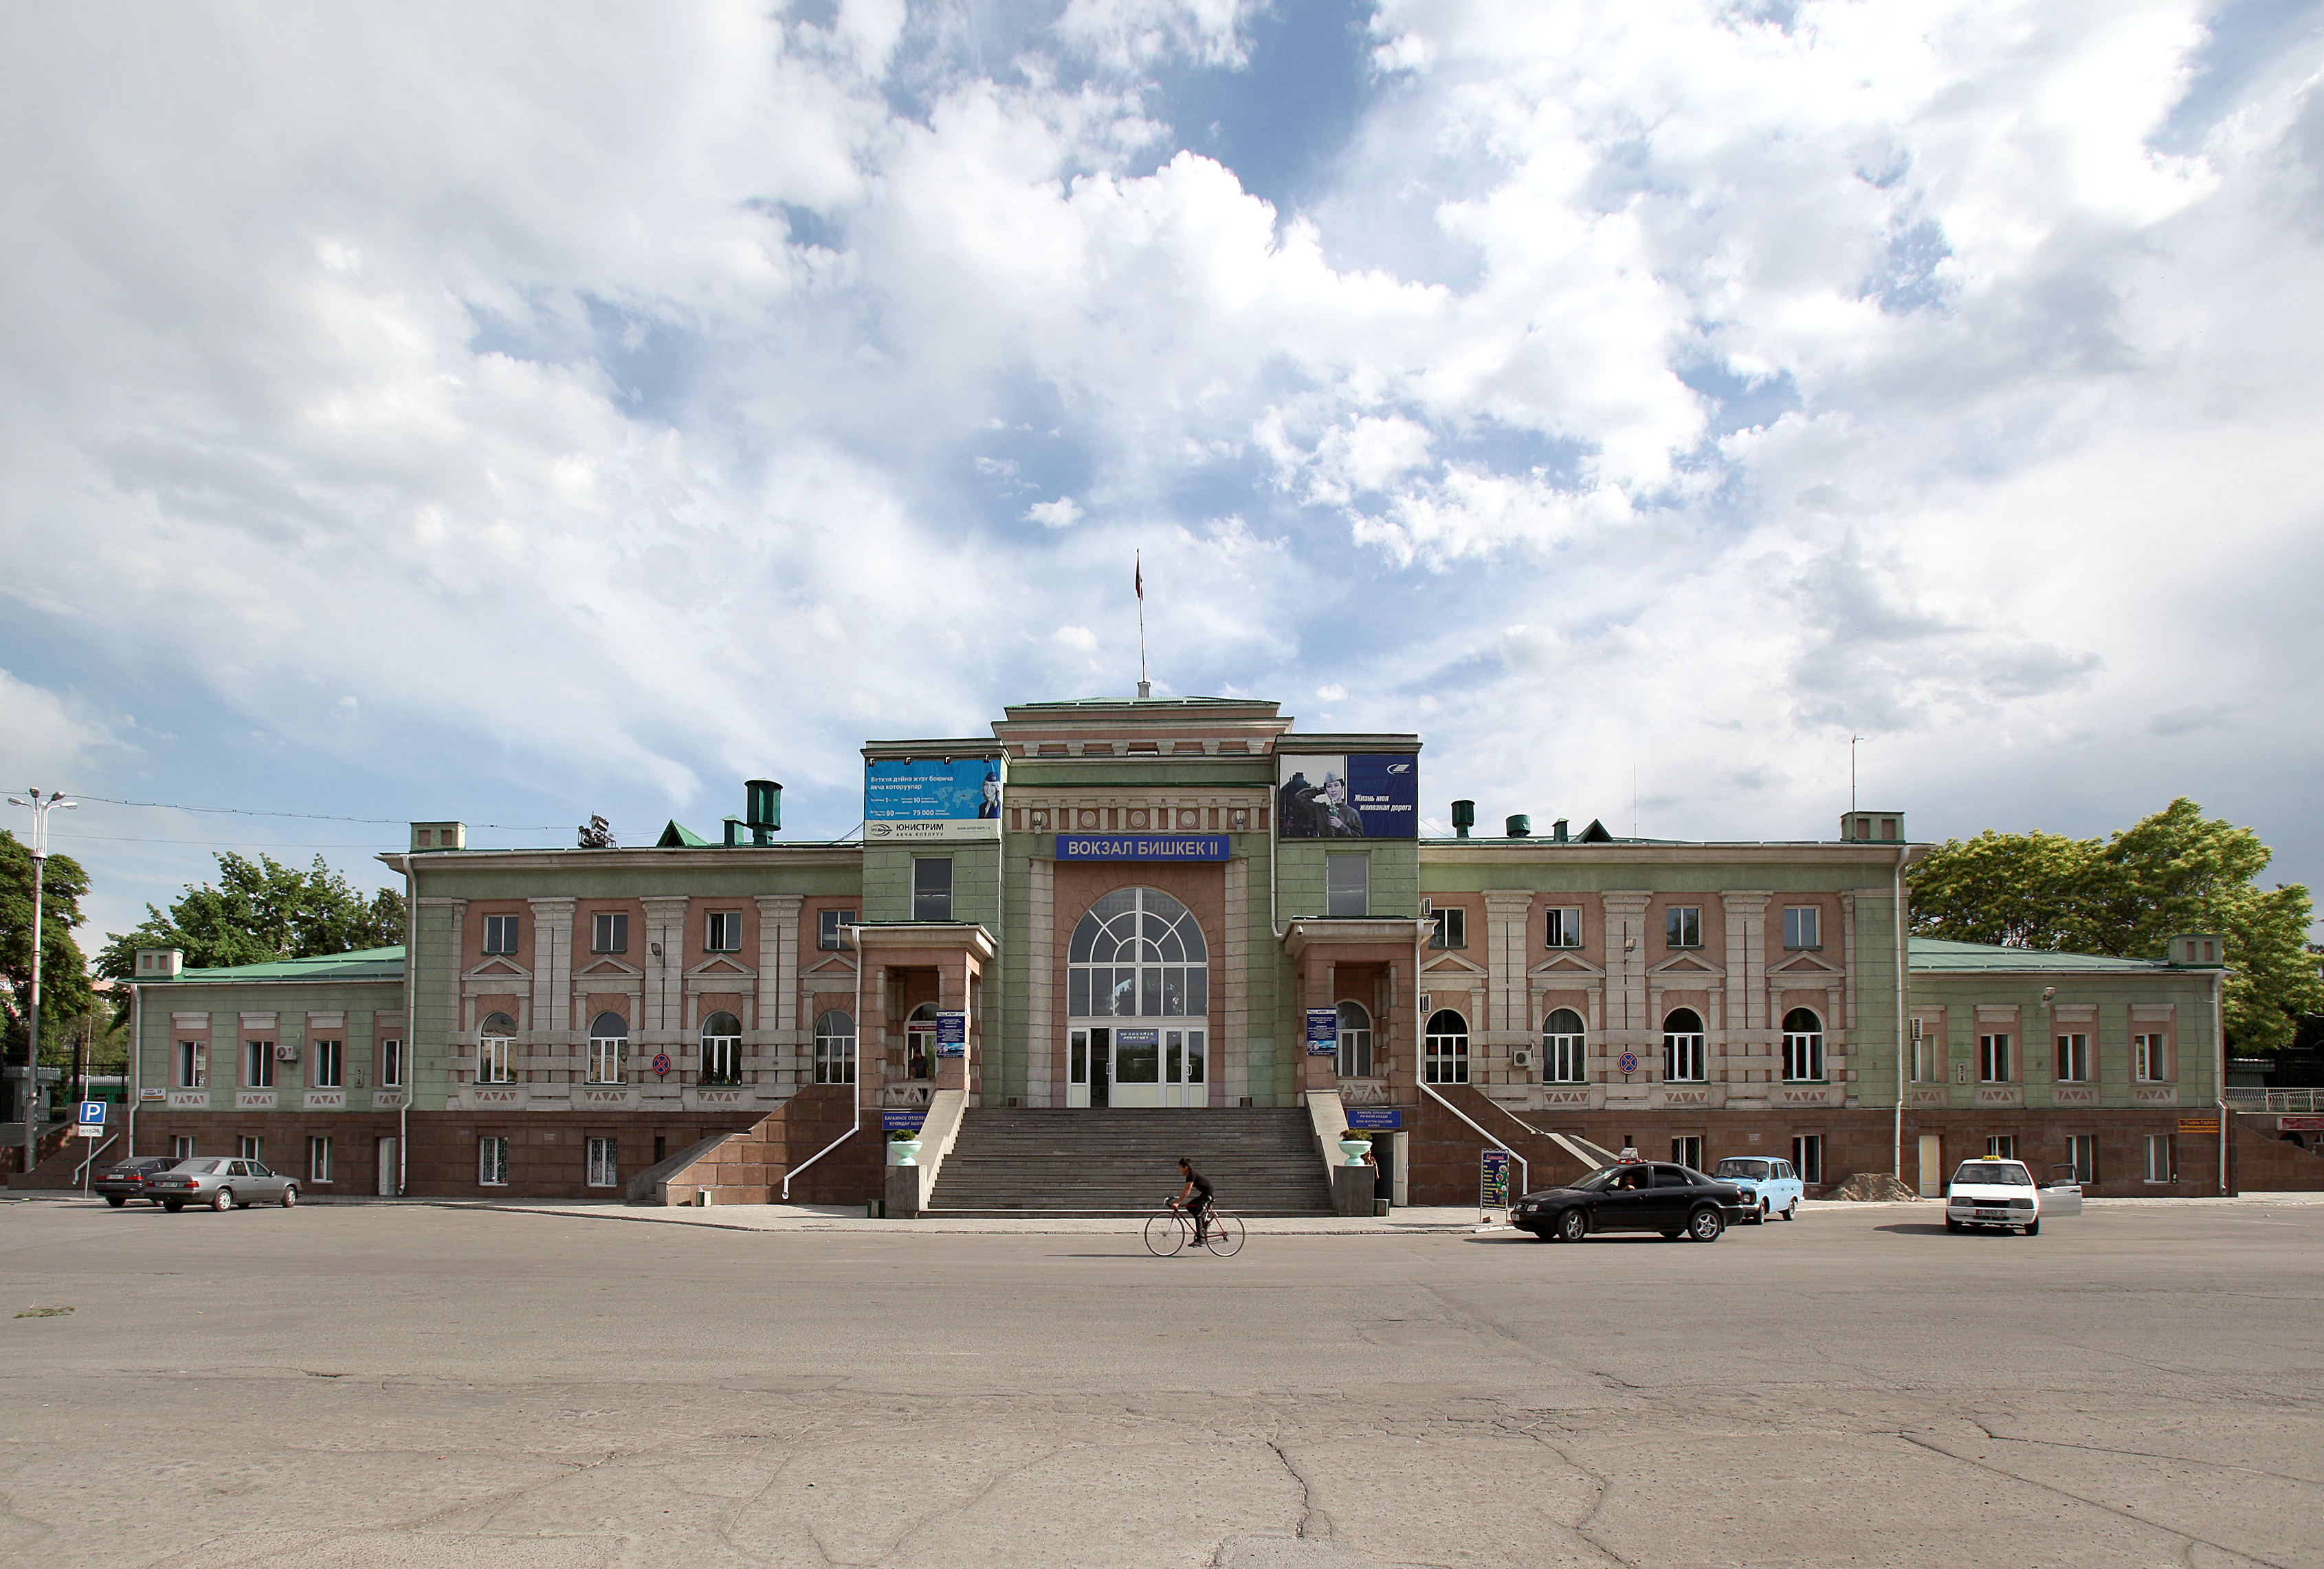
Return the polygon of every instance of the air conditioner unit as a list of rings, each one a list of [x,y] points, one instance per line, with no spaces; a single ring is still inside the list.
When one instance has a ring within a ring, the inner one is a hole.
[[[300,1048],[296,1042],[285,1042],[275,1045],[274,1053],[275,1059],[280,1062],[295,1063],[300,1059]]]
[[[1525,1068],[1530,1066],[1531,1055],[1529,1050],[1520,1049],[1513,1052],[1511,1057],[1512,1066],[1518,1068]]]

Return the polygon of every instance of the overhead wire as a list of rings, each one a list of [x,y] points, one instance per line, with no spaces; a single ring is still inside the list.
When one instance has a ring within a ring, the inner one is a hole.
[[[168,803],[141,802],[74,793],[71,799],[142,808],[164,809],[201,813],[328,821],[400,826],[408,826],[408,819],[383,819],[338,815],[263,810],[251,808],[212,808]],[[507,825],[484,822],[474,826],[510,831],[565,831],[567,825]]]

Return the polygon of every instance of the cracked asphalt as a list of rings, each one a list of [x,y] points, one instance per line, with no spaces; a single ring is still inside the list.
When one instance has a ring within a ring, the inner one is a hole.
[[[754,1232],[398,1204],[180,1214],[58,1202],[0,1206],[0,1565],[354,1566],[955,1565],[1371,1569],[1375,1565],[2324,1565],[2324,1203],[2104,1205],[2030,1238],[1945,1235],[1932,1206],[1834,1208],[1703,1244],[1609,1237],[1566,1248],[1501,1234],[1257,1235],[1238,1259],[1150,1259],[1134,1235]]]

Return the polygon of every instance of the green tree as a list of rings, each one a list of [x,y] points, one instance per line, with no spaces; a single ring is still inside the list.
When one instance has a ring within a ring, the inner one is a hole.
[[[189,968],[233,966],[391,946],[404,941],[404,907],[400,894],[383,888],[367,900],[318,855],[305,872],[262,855],[256,862],[230,852],[217,855],[219,872],[216,884],[193,885],[164,912],[147,905],[147,919],[127,934],[113,934],[97,960],[97,974],[113,978],[133,978],[136,949],[180,947]]]
[[[1948,840],[1910,871],[1914,929],[1918,935],[2034,949],[2148,958],[2164,957],[2171,935],[2192,930],[2224,934],[2231,969],[2224,1002],[2228,1042],[2238,1053],[2273,1051],[2292,1045],[2300,1017],[2324,1011],[2324,986],[2305,940],[2312,902],[2303,885],[2257,886],[2273,855],[2252,829],[2205,817],[2197,803],[2183,798],[2106,840],[1987,831],[1969,841]]]
[[[69,856],[48,855],[42,887],[42,1061],[55,1061],[68,1024],[95,1005],[87,964],[71,931],[83,921],[78,904],[89,886],[84,870]],[[11,1066],[22,1064],[31,996],[32,941],[33,867],[31,851],[10,832],[0,829],[0,973],[7,985],[6,1060]]]

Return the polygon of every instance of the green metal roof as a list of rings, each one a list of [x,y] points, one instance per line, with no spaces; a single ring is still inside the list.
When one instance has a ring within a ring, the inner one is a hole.
[[[1916,973],[2147,972],[2174,968],[2164,960],[2096,955],[1914,937],[1909,939],[1910,968]]]
[[[189,982],[225,983],[249,981],[400,981],[403,975],[406,949],[402,945],[346,953],[279,960],[244,965],[184,970],[172,984]]]
[[[723,847],[714,841],[702,837],[672,818],[659,835],[655,847],[659,848],[687,847]]]

